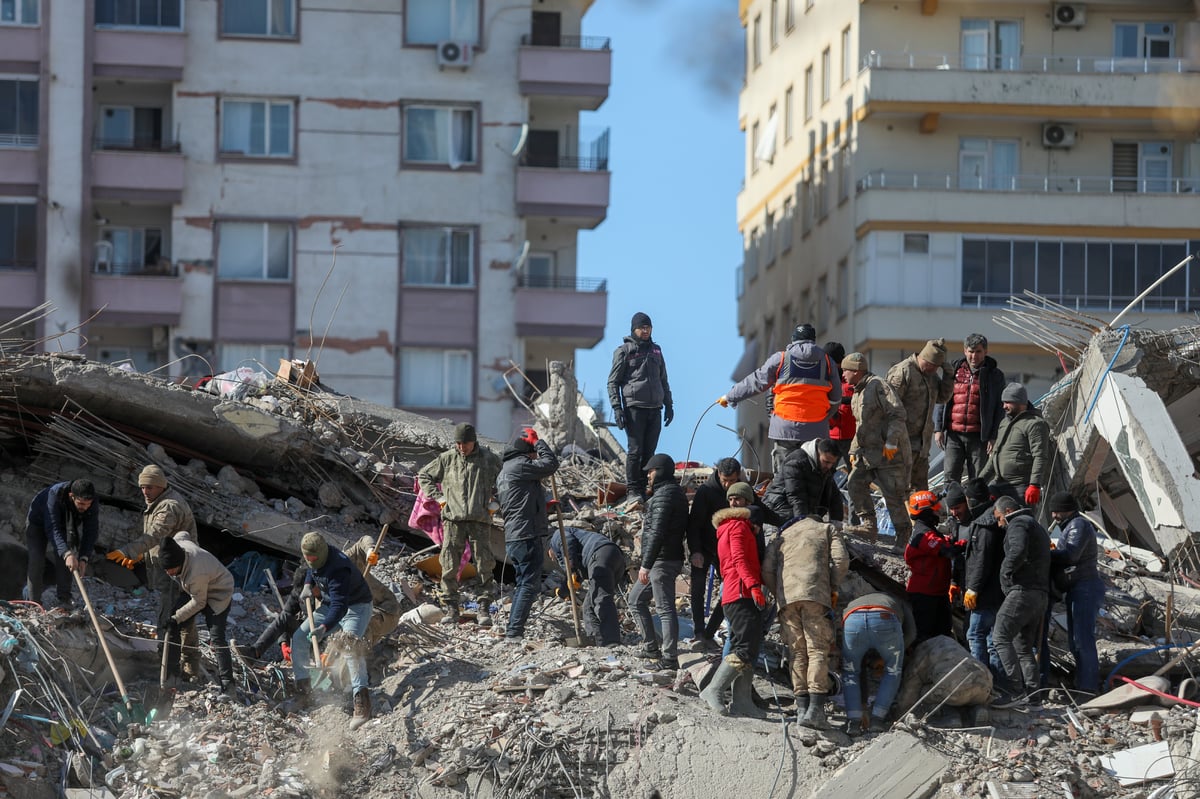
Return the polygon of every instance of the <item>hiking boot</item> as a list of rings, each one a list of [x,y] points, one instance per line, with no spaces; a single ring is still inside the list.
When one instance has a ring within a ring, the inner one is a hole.
[[[828,724],[825,709],[825,694],[811,693],[809,705],[805,715],[799,719],[798,723],[802,726],[813,729],[822,730],[828,729]]]
[[[722,659],[720,665],[706,688],[700,692],[700,697],[716,712],[722,715],[727,715],[727,710],[724,700],[724,692],[738,675],[737,669],[729,663],[727,659]]]
[[[491,628],[493,625],[493,621],[489,612],[484,605],[481,607],[476,616],[477,625],[482,628]]]
[[[446,626],[458,625],[460,621],[460,615],[457,603],[447,603],[444,616],[439,623]]]
[[[803,717],[807,712],[809,704],[809,694],[805,693],[796,693],[794,696],[794,710],[798,719]]]
[[[364,687],[355,691],[353,699],[353,715],[349,727],[350,731],[356,730],[362,726],[372,718],[372,707],[369,689]]]
[[[863,718],[859,717],[848,717],[846,723],[845,733],[852,738],[864,735]]]
[[[679,671],[679,662],[677,658],[662,657],[655,663],[653,667],[655,671]]]
[[[635,656],[642,659],[653,660],[657,660],[662,658],[660,647],[656,644],[645,644],[635,652]]]

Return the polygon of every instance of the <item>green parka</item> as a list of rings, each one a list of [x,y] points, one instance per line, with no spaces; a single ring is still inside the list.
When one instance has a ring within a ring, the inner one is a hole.
[[[418,483],[426,495],[437,501],[446,503],[441,513],[444,521],[473,521],[486,523],[490,521],[487,507],[495,493],[496,484],[502,465],[500,457],[477,443],[475,449],[467,456],[460,455],[456,447],[442,453],[418,472]]]

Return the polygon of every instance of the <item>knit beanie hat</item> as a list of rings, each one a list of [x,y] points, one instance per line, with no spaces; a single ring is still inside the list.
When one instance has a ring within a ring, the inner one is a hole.
[[[952,508],[967,502],[967,498],[962,486],[958,483],[950,483],[945,492],[945,503],[948,508]]]
[[[969,503],[973,507],[982,507],[991,503],[991,495],[987,483],[980,478],[971,478],[964,483],[964,492]]]
[[[468,423],[459,423],[454,430],[454,443],[466,443],[477,442],[477,435],[475,427]]]
[[[1060,512],[1065,513],[1078,512],[1079,508],[1078,503],[1075,498],[1070,492],[1062,491],[1054,494],[1050,499],[1049,508],[1050,512]]]
[[[866,371],[868,367],[866,356],[860,352],[853,352],[845,356],[840,365],[843,370]]]
[[[1029,403],[1027,392],[1023,384],[1012,382],[1007,384],[1002,393],[1002,402],[1013,402],[1028,405]]]
[[[301,550],[307,561],[307,556],[316,556],[315,560],[310,563],[312,569],[321,569],[326,563],[328,556],[328,545],[324,538],[317,532],[309,532],[304,535],[301,544]]]
[[[160,547],[160,561],[163,568],[168,569],[180,568],[184,565],[185,555],[183,548],[171,537],[164,539]]]
[[[755,495],[751,486],[745,482],[736,482],[729,487],[726,494],[727,499],[731,499],[735,497],[739,497],[752,504],[755,500]]]
[[[138,487],[151,486],[155,486],[165,488],[169,485],[166,475],[160,467],[154,464],[150,464],[143,468],[140,473],[138,479]]]
[[[653,327],[652,322],[650,317],[643,312],[637,312],[633,314],[631,321],[631,332],[636,331],[639,327],[647,325]]]
[[[928,340],[918,355],[924,360],[939,366],[943,365],[947,353],[945,339]]]

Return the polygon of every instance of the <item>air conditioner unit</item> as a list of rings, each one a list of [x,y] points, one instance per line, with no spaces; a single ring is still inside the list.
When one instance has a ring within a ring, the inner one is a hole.
[[[436,49],[437,64],[441,68],[454,68],[465,69],[471,65],[472,46],[469,42],[446,41],[437,44]]]
[[[1053,149],[1061,149],[1073,147],[1075,143],[1077,134],[1075,126],[1058,123],[1048,122],[1043,124],[1042,131],[1042,147]]]
[[[1058,28],[1062,27],[1077,28],[1083,27],[1086,21],[1086,9],[1084,5],[1076,3],[1056,3],[1052,5],[1053,27]]]

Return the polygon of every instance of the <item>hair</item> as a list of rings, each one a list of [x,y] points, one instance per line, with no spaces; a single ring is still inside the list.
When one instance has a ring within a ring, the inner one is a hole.
[[[1017,500],[1009,496],[1000,496],[995,503],[994,508],[1002,514],[1006,516],[1015,511],[1020,509],[1020,505]]]
[[[740,463],[736,458],[730,457],[726,457],[717,461],[716,466],[716,470],[718,474],[728,476],[740,473],[742,467]]]
[[[844,347],[840,342],[834,341],[829,341],[824,344],[822,348],[835,364],[839,365],[846,355]]]
[[[985,350],[988,348],[988,341],[985,335],[977,333],[971,333],[964,340],[964,344],[967,349],[977,349],[981,348]]]
[[[817,452],[820,454],[825,454],[834,455],[840,457],[841,453],[838,447],[832,440],[825,438],[818,438],[816,446]]]

